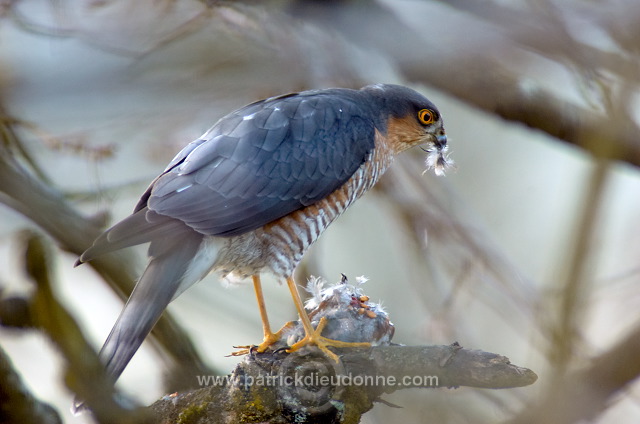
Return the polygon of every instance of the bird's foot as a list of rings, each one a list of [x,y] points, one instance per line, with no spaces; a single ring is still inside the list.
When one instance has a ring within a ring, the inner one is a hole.
[[[281,328],[275,333],[269,332],[265,332],[263,340],[259,345],[234,346],[235,349],[241,349],[232,353],[228,356],[241,356],[252,353],[252,352],[263,353],[270,347],[277,343],[281,338],[283,333],[285,333],[296,325],[296,321],[289,321]]]
[[[287,349],[288,354],[308,345],[315,345],[327,356],[336,362],[339,362],[339,357],[333,352],[328,349],[330,347],[340,347],[338,348],[347,347],[351,348],[366,347],[370,347],[372,343],[364,342],[347,342],[326,338],[321,335],[322,332],[327,323],[326,317],[322,317],[315,330],[307,331],[303,339],[295,343]]]

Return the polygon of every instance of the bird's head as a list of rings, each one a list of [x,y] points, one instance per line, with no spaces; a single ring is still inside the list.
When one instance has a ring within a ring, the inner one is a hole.
[[[446,169],[452,166],[453,162],[447,155],[448,148],[447,139],[441,115],[436,106],[421,94],[409,88],[403,86],[386,84],[378,84],[362,88],[362,90],[374,99],[382,124],[379,128],[385,132],[385,138],[393,153],[397,154],[411,147],[418,146],[427,153],[426,164],[429,169],[433,168],[437,175],[443,175]]]

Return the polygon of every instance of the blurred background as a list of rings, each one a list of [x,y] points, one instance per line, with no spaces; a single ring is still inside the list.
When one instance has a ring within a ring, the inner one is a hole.
[[[463,423],[558,422],[637,423],[640,419],[640,345],[640,151],[637,95],[640,72],[640,8],[634,0],[596,1],[513,0],[243,1],[10,1],[0,4],[0,123],[2,130],[0,177],[0,345],[29,393],[52,406],[66,423],[91,423],[89,416],[72,417],[65,358],[51,334],[24,328],[17,317],[37,287],[24,269],[28,229],[44,236],[53,291],[97,351],[123,307],[122,295],[145,266],[145,246],[129,250],[104,263],[73,268],[76,258],[102,229],[128,215],[149,183],[184,145],[196,138],[228,112],[257,99],[298,90],[339,86],[356,88],[378,82],[406,84],[426,95],[442,111],[456,169],[442,178],[425,171],[424,154],[418,148],[403,154],[374,190],[361,199],[318,240],[297,273],[299,284],[314,274],[331,282],[363,275],[369,278],[364,290],[374,301],[382,300],[396,327],[394,342],[413,345],[459,343],[465,347],[498,353],[539,374],[535,385],[518,389],[401,390],[384,397],[402,410],[380,404],[363,416],[362,423],[413,422]],[[227,289],[209,277],[183,294],[169,309],[170,319],[143,345],[119,381],[120,388],[145,405],[169,392],[181,359],[226,375],[237,363],[232,346],[260,342],[262,333],[251,284]],[[267,306],[274,328],[296,316],[287,288],[268,278],[265,284]],[[563,422],[543,418],[551,410],[564,410]]]

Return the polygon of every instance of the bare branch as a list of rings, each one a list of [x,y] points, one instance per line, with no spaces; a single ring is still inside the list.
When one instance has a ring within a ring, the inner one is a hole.
[[[10,360],[2,348],[0,346],[0,414],[5,422],[25,423],[58,424],[62,423],[60,416],[50,405],[42,402],[33,397],[24,386],[19,375],[13,368]]]
[[[471,62],[464,60],[442,64],[422,62],[406,63],[404,70],[409,79],[433,85],[487,112],[491,112],[505,119],[521,123],[544,132],[563,141],[585,149],[596,156],[621,160],[640,167],[640,144],[637,139],[640,129],[635,123],[629,120],[610,126],[601,124],[608,120],[604,115],[585,109],[563,100],[532,82],[523,81],[503,67],[492,61],[474,58]]]
[[[144,423],[144,411],[130,411],[123,408],[115,401],[113,382],[106,374],[96,354],[88,344],[76,322],[60,303],[52,288],[52,273],[49,259],[50,253],[45,241],[41,236],[31,233],[26,236],[25,263],[26,271],[36,285],[36,290],[29,302],[29,309],[33,325],[47,336],[61,353],[65,361],[64,370],[67,386],[84,399],[91,408],[98,422],[105,424],[110,423]]]
[[[6,150],[7,142],[0,143],[0,201],[28,218],[54,239],[62,249],[78,255],[84,251],[103,230],[93,219],[82,216],[68,201],[64,195],[26,170],[10,152]],[[183,371],[176,374],[191,374],[208,369],[199,357],[191,341],[177,323],[166,312],[156,325],[152,334],[173,361]],[[133,288],[136,277],[132,256],[124,252],[117,252],[97,259],[90,264],[102,277],[123,299],[127,298]],[[14,120],[4,119],[0,123],[2,127],[1,135],[5,137],[14,133],[11,127]]]
[[[470,1],[460,0],[452,3],[454,7],[495,24],[495,35],[491,40],[501,42],[502,49],[480,44],[472,50],[460,45],[458,40],[450,40],[427,36],[406,25],[390,10],[352,2],[342,7],[314,5],[304,17],[315,23],[341,32],[352,42],[363,45],[374,51],[380,51],[396,65],[408,80],[433,86],[484,111],[547,133],[551,136],[586,150],[595,156],[618,159],[640,167],[640,144],[637,136],[640,132],[638,125],[628,116],[611,117],[592,109],[587,109],[564,100],[561,95],[544,88],[534,80],[504,65],[512,54],[534,51],[541,56],[550,58],[563,67],[568,66],[589,84],[597,86],[601,71],[617,75],[622,82],[636,81],[638,65],[637,61],[626,56],[596,49],[573,38],[561,17],[551,11],[533,13],[529,10],[520,10],[499,6],[489,1]],[[420,40],[420,49],[406,40]],[[612,112],[605,103],[597,109]],[[474,27],[468,29],[470,35],[475,29],[480,34],[485,34]],[[305,9],[301,7],[295,11],[300,15]],[[589,17],[590,11],[580,10]]]
[[[225,422],[248,423],[272,423],[291,422],[310,423],[358,423],[362,414],[371,409],[383,394],[407,388],[441,388],[465,386],[497,389],[526,386],[534,383],[538,377],[533,371],[511,364],[507,358],[496,354],[475,350],[468,350],[455,344],[448,346],[380,346],[367,349],[344,351],[340,363],[335,363],[315,348],[289,354],[279,353],[268,353],[248,357],[228,376],[218,379],[219,383],[195,391],[167,396],[153,404],[150,408],[161,422],[175,422],[179,417],[191,419],[193,423],[214,423]]]
[[[531,404],[517,417],[508,423],[514,424],[537,423],[548,423],[565,424],[592,421],[609,406],[612,398],[640,376],[640,326],[637,326],[621,341],[602,354],[592,360],[592,365],[568,375],[556,378],[540,400]]]

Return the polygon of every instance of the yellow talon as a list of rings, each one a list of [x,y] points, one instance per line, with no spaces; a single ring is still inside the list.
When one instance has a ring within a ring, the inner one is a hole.
[[[323,353],[336,362],[339,362],[339,357],[333,352],[329,350],[329,347],[347,348],[368,347],[372,345],[367,342],[346,342],[327,338],[320,335],[327,323],[326,317],[321,318],[316,328],[313,329],[311,322],[306,312],[292,277],[288,277],[286,281],[289,288],[306,335],[299,341],[295,343],[286,350],[288,354],[308,345],[316,345]],[[252,276],[260,313],[263,324],[264,340],[257,346],[253,345],[249,346],[234,346],[241,350],[231,353],[230,356],[239,356],[249,354],[254,348],[257,353],[263,353],[271,346],[277,343],[280,339],[283,332],[297,324],[292,321],[287,323],[279,330],[275,333],[271,332],[263,296],[260,279],[258,275]],[[373,313],[364,302],[369,301],[367,296],[360,297],[361,307],[357,312],[361,314],[366,313],[370,318]]]
[[[234,348],[242,350],[233,352],[228,356],[242,356],[250,353],[254,348],[257,353],[264,353],[269,347],[273,345],[279,341],[281,337],[283,332],[296,325],[296,322],[292,321],[289,321],[281,328],[275,333],[270,332],[265,334],[262,342],[258,346],[254,345],[234,346]]]
[[[323,353],[336,362],[339,362],[339,357],[327,348],[331,346],[336,347],[369,347],[372,345],[367,342],[347,342],[326,338],[320,335],[327,323],[326,317],[322,317],[315,330],[306,333],[303,339],[293,344],[287,351],[288,354],[308,345],[316,345]]]

